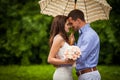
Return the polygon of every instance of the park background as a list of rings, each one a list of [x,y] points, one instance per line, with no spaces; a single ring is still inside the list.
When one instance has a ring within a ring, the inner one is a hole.
[[[52,80],[52,76],[54,72],[55,68],[51,65],[47,63],[47,57],[49,53],[49,46],[48,41],[49,43],[49,38],[50,28],[53,17],[51,16],[40,14],[40,7],[38,3],[39,0],[0,0],[0,80],[48,80]],[[111,5],[112,9],[110,13],[110,19],[108,20],[99,20],[92,23],[91,24],[92,28],[97,32],[100,38],[101,46],[100,51],[100,55],[99,59],[98,68],[101,74],[102,80],[119,80],[120,78],[120,36],[120,9],[119,4],[120,6],[120,0],[107,0],[107,2]],[[77,80],[77,76],[75,74],[75,70],[73,67],[73,74],[74,80]]]

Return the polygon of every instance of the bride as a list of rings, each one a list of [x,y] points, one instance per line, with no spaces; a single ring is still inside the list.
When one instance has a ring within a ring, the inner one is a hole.
[[[67,32],[69,32],[69,29],[70,27],[67,20],[67,17],[62,15],[57,15],[59,16],[56,16],[53,20],[51,27],[50,36],[50,42],[49,40],[50,46],[50,51],[48,57],[48,63],[52,64],[57,66],[55,71],[53,75],[53,80],[73,80],[72,73],[72,65],[74,62],[75,61],[67,60],[64,58],[64,52],[66,48],[70,46],[69,43],[69,39],[67,35]],[[73,40],[74,42],[74,38],[70,38]]]

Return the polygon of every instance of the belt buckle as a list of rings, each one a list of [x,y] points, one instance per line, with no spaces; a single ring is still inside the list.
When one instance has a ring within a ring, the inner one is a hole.
[[[82,74],[80,70],[79,73],[80,76]]]
[[[92,69],[91,67],[91,71],[94,71],[93,67]]]

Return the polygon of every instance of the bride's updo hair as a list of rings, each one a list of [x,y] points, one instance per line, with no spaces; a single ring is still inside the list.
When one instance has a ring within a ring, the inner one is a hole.
[[[52,22],[50,33],[50,38],[49,42],[50,46],[52,45],[54,37],[58,34],[60,34],[67,43],[68,41],[68,39],[67,34],[65,30],[65,24],[67,20],[67,16],[62,15],[58,15],[55,17],[54,18]]]

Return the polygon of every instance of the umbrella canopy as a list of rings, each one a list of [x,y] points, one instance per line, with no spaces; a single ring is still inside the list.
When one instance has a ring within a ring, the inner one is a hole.
[[[57,15],[65,15],[67,16],[70,11],[74,9],[77,9],[82,10],[85,16],[85,18],[86,22],[90,23],[97,20],[109,19],[109,15],[111,8],[109,4],[108,4],[106,0],[42,0],[40,1],[39,2],[42,15],[43,14],[45,14],[53,16],[53,17]]]

